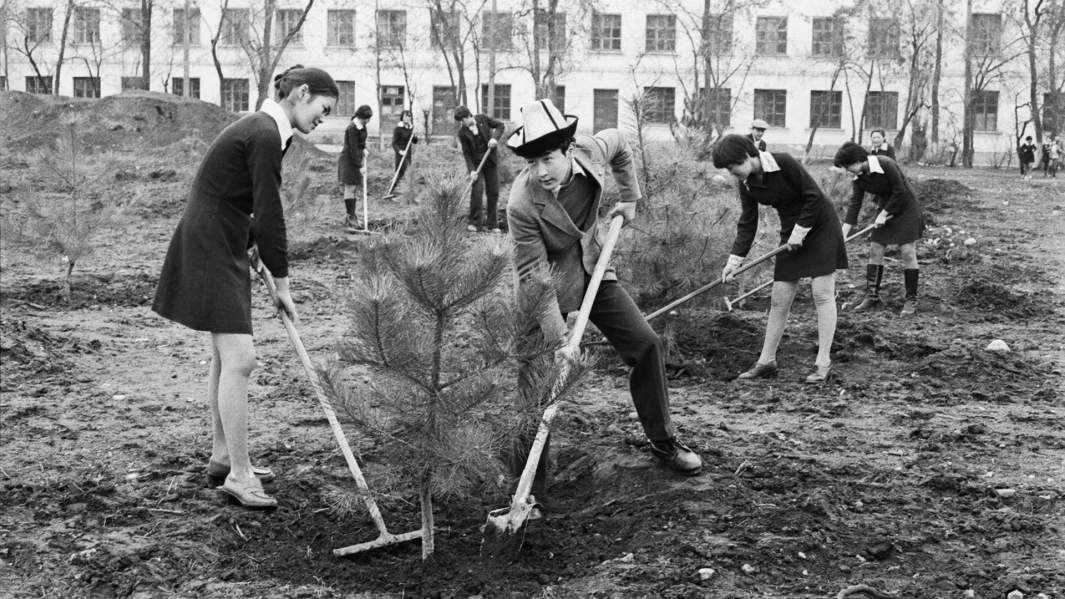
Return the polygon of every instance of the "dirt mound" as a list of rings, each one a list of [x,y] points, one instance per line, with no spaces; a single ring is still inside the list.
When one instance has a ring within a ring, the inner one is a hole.
[[[69,357],[73,353],[92,353],[100,349],[100,342],[95,340],[87,342],[71,339],[59,338],[22,320],[4,319],[0,321],[0,360],[4,365],[4,379],[17,373],[48,374],[66,371],[72,366]]]
[[[957,302],[965,308],[984,312],[998,317],[1028,319],[1045,313],[1049,309],[1031,295],[1015,292],[1006,286],[999,283],[981,279],[976,279],[965,283],[956,296]]]
[[[930,178],[923,180],[910,180],[917,196],[922,203],[923,208],[927,212],[939,213],[951,208],[960,207],[959,202],[965,200],[969,200],[973,190],[967,186],[953,179]]]
[[[0,119],[4,124],[1,142],[11,151],[29,151],[42,147],[51,147],[58,136],[69,132],[68,126],[75,124],[77,135],[86,148],[96,150],[122,150],[157,149],[188,137],[198,138],[208,142],[238,116],[211,103],[158,92],[134,91],[98,99],[77,99],[12,92],[0,92]]]
[[[63,281],[59,279],[38,281],[3,291],[5,303],[12,300],[36,306],[58,307],[64,309],[86,309],[101,305],[129,307],[138,306],[148,306],[154,297],[157,278],[156,274],[137,273],[132,275],[76,275],[72,276],[71,297],[68,303],[64,297]]]
[[[705,309],[688,311],[674,320],[662,335],[673,350],[669,361],[685,363],[694,360],[702,366],[700,374],[724,380],[734,378],[737,373],[746,370],[755,359],[761,343],[762,329],[757,326],[732,314]],[[686,370],[695,373],[690,364],[686,364]]]

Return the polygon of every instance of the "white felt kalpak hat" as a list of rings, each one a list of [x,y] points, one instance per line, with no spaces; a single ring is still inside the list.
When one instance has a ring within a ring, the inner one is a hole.
[[[535,158],[557,148],[566,140],[573,137],[577,125],[578,117],[571,115],[564,115],[555,107],[550,99],[540,99],[521,107],[522,125],[508,137],[507,144],[515,153],[524,158]]]

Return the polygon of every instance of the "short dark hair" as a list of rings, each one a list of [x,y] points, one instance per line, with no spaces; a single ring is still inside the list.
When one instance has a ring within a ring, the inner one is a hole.
[[[454,121],[460,121],[472,115],[471,111],[465,106],[460,105],[455,108],[454,113]]]
[[[1030,135],[1025,137],[1026,140],[1032,140],[1032,136]]]
[[[372,108],[368,105],[365,104],[358,107],[355,112],[353,118],[369,119],[373,116],[373,112]]]
[[[274,77],[275,94],[278,100],[286,98],[292,90],[306,84],[312,95],[322,95],[334,98],[339,98],[339,89],[332,77],[324,70],[317,68],[310,68],[297,64]]]
[[[871,135],[876,133],[880,133],[882,137],[886,137],[886,131],[883,129],[874,129],[871,131]]]
[[[848,141],[843,144],[835,154],[833,163],[837,167],[841,167],[845,168],[849,165],[867,160],[869,154],[867,150],[858,144],[852,141]]]
[[[401,120],[403,116],[410,116],[413,120],[413,115],[411,110],[407,109],[404,109],[401,113]]]
[[[735,134],[729,134],[717,141],[714,145],[712,153],[712,159],[715,168],[727,168],[743,162],[749,157],[756,157],[760,154],[754,144],[753,140],[743,135]]]

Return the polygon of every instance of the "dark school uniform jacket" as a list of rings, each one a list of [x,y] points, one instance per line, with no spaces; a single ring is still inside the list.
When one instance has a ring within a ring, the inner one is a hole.
[[[885,245],[910,243],[920,237],[922,226],[921,209],[911,186],[898,164],[887,156],[876,156],[870,155],[867,164],[860,175],[855,176],[852,194],[844,222],[855,226],[860,213],[865,193],[872,193],[876,198],[878,209],[886,211],[893,217],[882,227],[873,230],[869,240]]]
[[[338,176],[340,183],[348,185],[362,185],[362,176],[360,170],[363,166],[364,152],[368,133],[365,126],[360,128],[353,120],[346,128],[343,147],[338,160]]]
[[[872,155],[883,155],[895,160],[896,156],[895,150],[893,146],[886,142],[879,146],[871,149],[869,153]]]
[[[754,134],[749,133],[745,136],[749,139],[755,144],[757,150],[761,152],[765,152],[767,148],[766,142],[762,139],[755,141],[753,135]]]
[[[488,149],[488,141],[493,138],[500,141],[505,129],[505,123],[497,119],[479,113],[474,118],[478,134],[473,133],[468,127],[460,123],[457,134],[468,169],[471,172],[476,170]],[[493,151],[485,163],[497,164],[499,149]]]
[[[392,139],[392,148],[397,155],[402,151],[407,150],[406,158],[409,160],[412,156],[413,152],[413,145],[418,143],[418,136],[413,134],[413,126],[409,128],[401,123],[394,128]],[[408,150],[408,141],[411,145]]]
[[[1034,143],[1022,144],[1019,148],[1019,158],[1022,163],[1031,163],[1035,162],[1036,147]]]
[[[744,182],[738,184],[741,212],[731,253],[738,256],[747,256],[757,233],[759,204],[771,206],[777,211],[780,221],[780,241],[785,243],[796,225],[810,228],[801,247],[793,252],[787,251],[777,255],[773,279],[781,281],[793,281],[803,277],[823,276],[848,265],[840,222],[833,206],[806,170],[790,154],[761,152],[759,156],[762,167],[762,173],[752,175]]]

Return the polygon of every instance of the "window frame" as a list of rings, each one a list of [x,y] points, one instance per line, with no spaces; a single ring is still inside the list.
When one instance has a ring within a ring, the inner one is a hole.
[[[753,106],[754,118],[760,118],[764,120],[772,127],[787,128],[787,89],[753,89]],[[767,108],[766,102],[770,104]]]
[[[26,29],[26,35],[32,43],[36,44],[47,43],[51,43],[53,40],[52,30],[54,26],[54,9],[50,7],[28,7],[25,9]],[[45,23],[40,22],[43,19]]]
[[[174,8],[172,14],[172,25],[173,41],[172,46],[184,46],[184,8]],[[190,30],[189,41],[190,47],[197,47],[201,45],[200,36],[200,27],[201,15],[199,7],[191,7],[188,21]]]
[[[755,33],[755,54],[759,56],[787,56],[788,30],[788,16],[765,15],[756,18]],[[770,51],[770,44],[776,49]]]
[[[869,129],[882,129],[886,131],[897,131],[898,123],[898,106],[899,92],[882,90],[870,90],[865,97],[865,117],[864,128]],[[893,101],[891,113],[892,119],[885,118],[888,114],[887,106],[884,102],[889,99]],[[871,119],[869,115],[876,115],[876,120]],[[875,111],[869,109],[875,107]]]
[[[647,14],[645,18],[645,52],[654,53],[675,54],[677,45],[676,16],[672,14]],[[654,25],[651,24],[654,19]]]
[[[590,42],[590,50],[594,52],[601,52],[620,53],[622,49],[622,35],[623,15],[618,13],[603,13],[593,12]],[[606,22],[607,18],[612,20],[616,17],[616,27],[611,23]],[[603,33],[609,33],[609,36],[604,36]]]
[[[327,8],[326,21],[327,30],[326,35],[326,48],[354,48],[356,44],[356,27],[357,9]],[[342,41],[342,37],[346,39],[350,36],[350,42]],[[347,31],[340,31],[342,25]]]
[[[487,107],[488,101],[488,83],[481,83],[481,106],[486,108],[489,115],[499,119],[509,121],[511,117],[512,87],[510,83],[502,84],[496,83],[493,98],[495,105],[491,107]]]
[[[810,90],[810,113],[809,128],[842,129],[842,90]],[[821,105],[816,98],[823,98],[819,101],[823,103],[825,97],[828,97],[828,112],[825,118],[825,122],[817,122],[821,118],[819,114]]]
[[[845,33],[845,22],[837,17],[814,17],[812,21],[811,48],[811,56],[822,58],[839,58],[843,56]],[[825,25],[829,25],[826,30]]]
[[[250,86],[248,78],[223,78],[220,85],[220,103],[221,107],[232,112],[248,112],[250,109]],[[232,102],[234,99],[234,93],[242,93],[243,97],[243,108],[235,109],[231,107],[237,105]],[[235,89],[231,88],[239,83],[243,83],[243,90]]]
[[[644,109],[643,116],[648,124],[668,124],[676,122],[676,88],[669,86],[643,86]]]
[[[377,47],[381,49],[394,49],[406,47],[407,29],[407,11],[396,9],[376,10],[375,25],[375,31]]]

